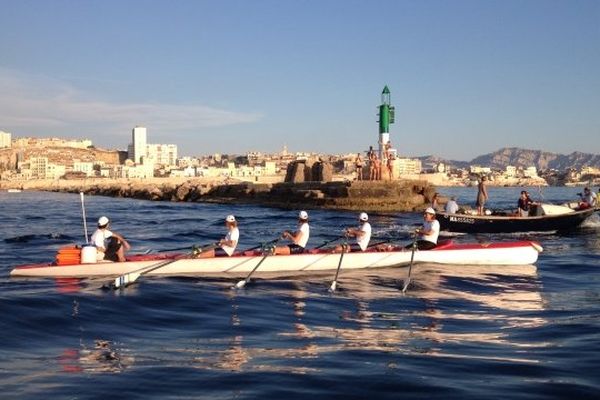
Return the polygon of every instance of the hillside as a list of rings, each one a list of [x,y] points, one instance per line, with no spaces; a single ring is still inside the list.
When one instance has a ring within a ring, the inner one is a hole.
[[[561,171],[566,170],[570,168],[579,169],[585,166],[600,168],[600,155],[578,152],[574,152],[570,154],[566,155],[542,151],[517,148],[503,148],[491,153],[479,156],[468,162],[451,160],[447,160],[433,156],[427,156],[419,157],[424,167],[429,167],[441,162],[456,168],[466,168],[470,165],[488,166],[493,168],[502,169],[509,165],[520,167],[527,167],[534,166],[539,170],[555,169]]]

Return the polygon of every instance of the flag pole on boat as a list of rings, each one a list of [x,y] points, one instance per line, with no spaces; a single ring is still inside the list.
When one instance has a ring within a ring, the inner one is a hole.
[[[84,193],[82,192],[80,192],[81,206],[82,210],[82,214],[84,230],[86,244],[89,244],[88,232],[87,227],[86,216],[84,198]]]

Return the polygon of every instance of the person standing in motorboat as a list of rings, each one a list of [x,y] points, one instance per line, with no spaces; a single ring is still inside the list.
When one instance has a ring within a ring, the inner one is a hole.
[[[417,235],[416,246],[418,250],[429,250],[436,247],[440,230],[440,225],[436,218],[436,211],[430,207],[424,211],[424,221],[422,227],[418,228],[415,232]],[[411,244],[405,247],[407,249],[411,249],[413,245]]]
[[[280,238],[290,240],[291,244],[284,246],[277,246],[275,249],[275,254],[280,255],[300,254],[304,252],[310,235],[310,228],[308,222],[308,215],[306,211],[300,211],[298,217],[298,226],[296,231],[292,232],[286,230],[282,234]]]
[[[199,258],[226,257],[233,255],[237,246],[239,239],[239,231],[237,221],[234,215],[228,215],[225,219],[225,226],[227,227],[228,231],[225,237],[216,244],[218,247],[200,253],[195,257]]]
[[[520,198],[519,196],[518,202],[518,206],[517,215],[520,217],[528,217],[531,205],[535,204],[533,200],[529,197],[529,195],[527,191],[521,191]]]
[[[104,260],[117,262],[126,262],[124,252],[129,250],[130,246],[123,236],[115,232],[109,230],[110,220],[105,216],[101,216],[98,221],[98,229],[93,234],[91,238],[92,244],[96,247],[97,261],[102,261]]]
[[[340,254],[343,250],[346,252],[356,252],[365,251],[368,247],[371,236],[372,229],[370,224],[368,221],[368,216],[366,212],[361,212],[359,216],[359,227],[349,227],[345,229],[345,237],[356,237],[356,243],[353,243],[348,246],[337,245],[333,251]]]
[[[488,194],[485,182],[487,180],[486,176],[482,176],[478,185],[478,191],[476,204],[477,208],[478,215],[484,215],[484,206],[486,202],[488,199]]]

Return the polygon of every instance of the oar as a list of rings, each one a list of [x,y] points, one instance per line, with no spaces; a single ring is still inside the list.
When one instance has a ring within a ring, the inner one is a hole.
[[[161,268],[174,262],[184,258],[193,254],[191,253],[182,256],[160,262],[144,268],[121,275],[114,280],[113,287],[115,290],[122,287],[126,287],[132,284],[141,276],[157,269]]]
[[[407,278],[404,282],[403,289],[402,287],[402,291],[404,294],[406,290],[410,283],[411,272],[414,258],[415,251],[417,247],[417,237],[416,234],[412,244],[411,257],[411,258],[409,266]]]
[[[246,249],[241,252],[243,253],[247,251],[250,251],[258,249],[262,247],[264,248],[266,245],[270,245],[278,241],[280,239],[274,239],[274,240],[264,243],[262,243],[258,245],[251,248]]]
[[[243,288],[250,279],[252,275],[264,261],[267,257],[273,253],[274,253],[275,247],[277,243],[280,239],[278,238],[271,242],[270,246],[266,247],[265,245],[265,253],[263,257],[259,262],[250,272],[245,279],[239,281],[233,288],[235,289],[239,289]]]
[[[173,259],[162,261],[156,264],[133,271],[115,278],[113,286],[115,290],[121,287],[126,287],[133,283],[141,276],[179,260],[188,257],[196,256],[201,252],[205,250],[216,246],[216,244],[212,244],[201,248],[193,247],[192,251],[181,256],[177,257]]]
[[[320,245],[314,248],[315,249],[320,249],[324,247],[329,244],[333,243],[334,242],[345,238],[345,235],[344,235],[337,237],[331,240],[326,241]]]
[[[84,198],[84,193],[80,191],[80,195],[82,212],[83,221],[86,244],[89,244],[88,232],[87,227],[86,216]]]
[[[347,244],[345,241],[342,245],[342,250],[336,272],[335,277],[329,289],[329,291],[333,293],[336,289],[338,276],[340,271],[344,254],[347,246]]]

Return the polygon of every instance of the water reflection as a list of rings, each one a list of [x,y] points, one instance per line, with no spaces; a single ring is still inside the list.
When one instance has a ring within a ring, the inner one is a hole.
[[[123,351],[116,349],[110,341],[98,339],[94,341],[93,347],[88,347],[84,345],[80,348],[68,348],[63,350],[62,354],[58,357],[57,361],[63,372],[72,373],[118,373],[122,372],[128,367],[134,364],[135,358],[129,355],[125,355]]]

